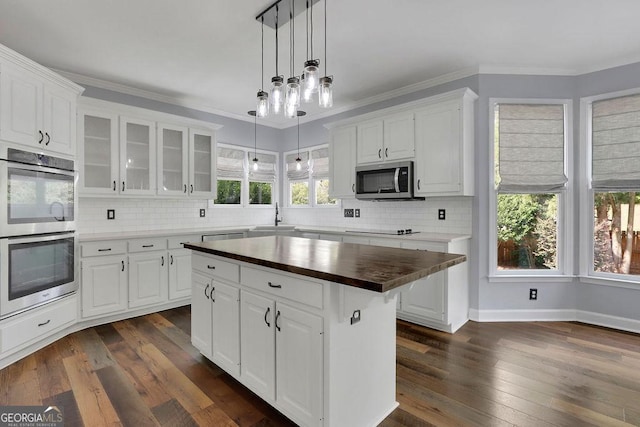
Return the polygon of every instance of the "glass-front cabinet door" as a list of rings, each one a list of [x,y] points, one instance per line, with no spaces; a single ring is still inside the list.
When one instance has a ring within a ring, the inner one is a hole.
[[[187,196],[189,192],[188,161],[188,128],[170,125],[158,124],[158,195]]]
[[[189,191],[190,196],[209,198],[215,197],[216,189],[215,154],[215,142],[214,133],[202,130],[190,129],[190,134],[189,183]]]
[[[119,194],[118,179],[118,115],[88,110],[81,110],[79,116],[79,134],[83,139],[78,148],[79,159],[82,163],[79,181],[79,194]]]
[[[153,195],[156,191],[156,146],[155,123],[151,121],[124,117],[120,116],[120,178],[119,185],[120,194],[143,195]]]

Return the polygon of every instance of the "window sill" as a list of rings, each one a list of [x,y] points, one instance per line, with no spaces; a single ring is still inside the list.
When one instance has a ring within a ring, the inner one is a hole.
[[[535,281],[536,282],[573,282],[577,276],[570,275],[554,274],[533,274],[529,274],[493,275],[488,276],[488,282],[493,283],[523,283]]]
[[[640,289],[640,279],[632,280],[625,280],[617,278],[602,277],[588,276],[579,276],[579,281],[580,283],[614,287],[632,289],[636,290]]]

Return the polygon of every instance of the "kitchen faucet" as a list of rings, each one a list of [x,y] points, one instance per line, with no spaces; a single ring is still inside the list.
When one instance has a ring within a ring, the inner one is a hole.
[[[278,204],[276,201],[275,208],[275,226],[278,226],[278,223],[283,221],[282,219],[278,219],[279,210],[278,209]]]

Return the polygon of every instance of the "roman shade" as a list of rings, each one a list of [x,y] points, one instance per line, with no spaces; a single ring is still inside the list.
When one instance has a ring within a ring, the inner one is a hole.
[[[640,95],[634,95],[592,102],[592,187],[597,190],[638,190],[640,186]]]
[[[498,169],[496,180],[500,192],[512,193],[527,192],[553,192],[563,189],[567,181],[564,158],[565,131],[564,118],[564,104],[506,104],[498,104],[497,112],[499,129],[497,133]]]
[[[252,153],[247,153],[250,166],[249,173],[249,177],[250,181],[269,182],[275,182],[276,178],[276,163],[277,159],[275,155],[263,153]],[[253,160],[254,155],[258,159],[257,166],[258,164],[257,171],[253,169]]]
[[[301,166],[300,170],[297,170],[297,163],[295,159],[298,157],[298,153],[293,153],[287,154],[286,158],[287,170],[287,175],[288,179],[293,180],[297,180],[308,179],[309,175],[309,155],[308,151],[300,152],[299,156],[301,160],[300,164]]]
[[[322,148],[316,149],[311,151],[312,165],[312,170],[314,178],[329,178],[329,154],[327,146]]]
[[[226,147],[218,147],[216,164],[217,168],[217,177],[223,179],[242,179],[244,175],[244,161],[245,151]]]

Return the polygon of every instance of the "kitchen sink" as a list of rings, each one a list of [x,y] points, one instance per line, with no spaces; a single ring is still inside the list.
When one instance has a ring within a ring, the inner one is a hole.
[[[277,225],[279,226],[271,225],[259,225],[255,227],[254,227],[253,231],[294,231],[296,226],[292,225]]]
[[[247,232],[248,237],[254,237],[274,235],[294,236],[296,233],[295,226],[291,225],[277,225],[279,226],[271,225],[260,225],[251,230]]]

